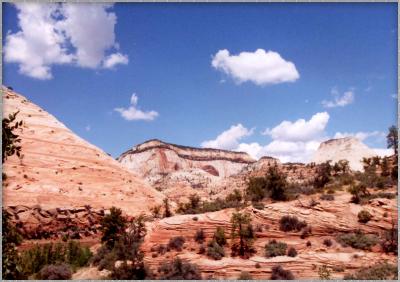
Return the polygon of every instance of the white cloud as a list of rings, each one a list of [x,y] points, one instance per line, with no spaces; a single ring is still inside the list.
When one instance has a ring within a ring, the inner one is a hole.
[[[398,97],[397,93],[395,93],[390,96],[394,99],[398,99]]]
[[[345,132],[336,132],[333,138],[334,138],[355,137],[361,141],[363,141],[368,138],[373,137],[377,137],[375,138],[381,139],[385,137],[385,133],[380,131],[364,132],[360,131],[360,132],[353,133]]]
[[[89,125],[88,124],[85,128],[86,131],[90,131],[91,130],[91,126]]]
[[[104,68],[115,68],[113,67],[119,64],[128,64],[129,61],[128,56],[124,55],[120,53],[116,53],[112,54],[106,58],[103,64]]]
[[[31,77],[44,80],[53,78],[51,69],[53,65],[64,64],[90,68],[111,67],[119,63],[127,63],[127,56],[117,53],[106,56],[106,54],[118,49],[118,44],[115,40],[114,30],[117,18],[113,12],[107,11],[112,5],[96,4],[72,4],[66,3],[60,4],[19,3],[15,5],[18,11],[18,24],[20,29],[15,33],[7,33],[4,49],[4,58],[6,62],[18,64],[20,73]]]
[[[158,112],[154,111],[141,111],[141,110],[137,108],[138,98],[135,93],[133,93],[130,100],[130,104],[129,108],[115,108],[114,110],[120,113],[123,118],[129,121],[136,120],[143,120],[150,121],[155,119],[159,115]]]
[[[298,119],[296,122],[284,121],[272,129],[267,129],[261,134],[266,135],[270,135],[272,139],[276,140],[287,141],[308,141],[317,138],[321,137],[324,133],[325,128],[329,120],[329,114],[326,112],[321,112],[312,116],[309,121],[302,119]]]
[[[292,62],[284,60],[279,53],[272,51],[266,51],[262,49],[258,49],[254,52],[242,52],[238,55],[230,55],[229,50],[223,49],[225,50],[220,50],[212,57],[212,66],[216,69],[221,71],[232,77],[238,83],[250,81],[258,85],[276,84],[286,82],[294,82],[299,78],[299,74],[295,66]]]
[[[241,124],[239,122],[239,124],[231,126],[229,129],[223,132],[219,135],[218,135],[216,139],[212,140],[205,141],[201,143],[201,146],[205,148],[214,148],[219,149],[234,150],[238,145],[239,140],[243,138],[244,137],[249,136],[253,133],[253,129],[250,130],[245,127]]]
[[[336,88],[333,88],[331,91],[331,95],[335,96],[333,101],[322,100],[322,104],[326,108],[343,107],[352,103],[353,103],[354,99],[354,91],[352,90],[351,89],[343,93],[343,95],[341,96]]]

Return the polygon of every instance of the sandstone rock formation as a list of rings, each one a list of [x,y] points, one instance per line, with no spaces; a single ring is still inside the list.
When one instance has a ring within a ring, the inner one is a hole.
[[[24,123],[17,133],[21,137],[22,153],[23,157],[20,159],[16,156],[9,157],[4,164],[3,168],[6,178],[3,182],[3,205],[7,207],[28,206],[32,207],[38,205],[45,210],[60,208],[72,209],[88,205],[96,209],[106,209],[112,206],[117,206],[121,208],[128,214],[136,214],[142,212],[148,212],[149,207],[161,202],[164,196],[127,170],[111,157],[98,148],[77,136],[56,118],[22,96],[6,88],[2,88],[4,116],[18,111],[17,120],[22,120]]]
[[[321,143],[318,149],[313,158],[313,162],[318,164],[331,160],[333,164],[341,160],[349,160],[349,165],[352,170],[359,171],[363,171],[362,158],[370,158],[377,155],[375,152],[355,137],[344,137],[346,138],[332,139]]]

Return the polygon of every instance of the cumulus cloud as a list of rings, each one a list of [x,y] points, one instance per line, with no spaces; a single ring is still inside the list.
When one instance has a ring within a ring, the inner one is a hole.
[[[329,120],[329,113],[325,112],[314,114],[308,122],[304,119],[298,119],[296,122],[284,121],[272,129],[267,128],[262,134],[266,135],[270,135],[272,139],[276,140],[289,141],[306,141],[314,139],[320,137],[324,134],[324,130]]]
[[[344,92],[342,96],[340,96],[340,94],[336,88],[333,88],[331,91],[331,95],[335,96],[334,97],[334,99],[329,101],[330,100],[324,100],[322,101],[322,105],[326,108],[343,107],[352,103],[353,103],[354,99],[354,94],[353,90],[349,90],[345,92]]]
[[[372,137],[376,137],[377,139],[381,139],[385,137],[385,133],[380,131],[364,132],[360,131],[360,132],[351,133],[347,132],[335,132],[334,138],[354,137],[362,141],[363,141],[368,138]]]
[[[205,148],[214,148],[219,149],[234,150],[238,145],[239,140],[247,136],[249,136],[253,133],[253,129],[248,129],[241,124],[239,122],[239,124],[231,126],[229,129],[223,132],[219,135],[213,140],[208,140],[201,143],[201,146]]]
[[[224,49],[225,50],[220,50],[213,56],[211,64],[216,69],[221,71],[230,76],[238,83],[249,81],[254,83],[257,85],[262,85],[275,84],[287,82],[293,82],[300,78],[298,71],[293,63],[282,58],[279,53],[272,51],[266,51],[262,49],[258,49],[254,52],[242,52],[237,55],[231,55],[228,50]]]
[[[9,32],[6,37],[4,49],[4,58],[6,62],[18,64],[20,73],[31,77],[44,80],[52,78],[52,65],[66,64],[88,68],[111,68],[118,64],[124,64],[128,63],[128,56],[115,52],[118,48],[118,44],[115,39],[115,34],[114,30],[117,19],[115,14],[109,10],[113,5],[95,4],[72,4],[68,3],[60,4],[16,3],[19,30],[14,33]]]
[[[138,100],[137,94],[133,93],[130,100],[130,106],[127,108],[116,108],[114,109],[115,111],[120,113],[123,118],[129,121],[136,120],[141,120],[150,121],[155,119],[159,115],[158,112],[154,111],[144,111],[140,110],[137,106]]]

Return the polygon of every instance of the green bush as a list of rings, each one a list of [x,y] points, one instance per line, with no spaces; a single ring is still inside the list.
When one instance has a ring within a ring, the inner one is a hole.
[[[265,246],[265,256],[268,258],[278,256],[283,256],[286,254],[287,244],[282,242],[277,242],[275,239],[268,242]]]
[[[174,249],[178,251],[182,251],[182,247],[185,242],[185,241],[184,237],[180,236],[178,236],[170,239],[168,243],[168,249]]]
[[[174,260],[165,262],[159,267],[158,271],[160,274],[160,279],[163,280],[202,280],[201,274],[197,266],[198,265],[183,262],[179,257]]]
[[[125,230],[126,226],[126,219],[122,215],[122,210],[114,207],[112,207],[109,214],[103,217],[100,223],[101,225],[102,236],[101,241],[107,244],[111,249],[119,239]]]
[[[69,265],[62,263],[64,264],[52,265],[47,265],[42,268],[38,276],[40,276],[38,278],[42,280],[67,280],[71,279],[72,275],[72,272],[69,266]]]
[[[216,260],[218,260],[223,259],[221,258],[225,256],[225,253],[223,247],[218,244],[215,240],[213,240],[209,242],[207,250],[207,256],[208,256]]]
[[[364,210],[363,210],[358,213],[358,221],[362,223],[366,223],[371,220],[372,216],[368,211]]]
[[[271,281],[272,280],[294,280],[294,276],[290,270],[285,270],[279,265],[272,267]]]
[[[368,235],[364,234],[360,231],[356,231],[355,233],[343,234],[336,237],[336,240],[344,247],[350,246],[356,249],[369,250],[370,250],[370,248],[378,243],[378,238],[374,235]]]
[[[344,276],[343,280],[397,280],[398,278],[398,270],[397,265],[391,264],[384,262],[385,263],[380,263],[370,266],[362,268],[353,274],[349,274]]]
[[[227,245],[226,244],[227,242],[224,229],[221,227],[217,227],[217,228],[214,234],[213,239],[221,246]]]
[[[398,230],[395,226],[394,222],[392,222],[392,227],[390,230],[386,230],[383,235],[382,237],[383,237],[382,241],[380,243],[381,246],[384,251],[384,252],[388,253],[393,252],[396,256],[398,252]]]
[[[288,251],[288,256],[291,257],[296,257],[298,253],[297,252],[295,248],[294,247],[290,247]]]
[[[297,217],[293,216],[282,216],[280,220],[280,230],[286,232],[296,230],[294,231],[299,231],[303,228],[307,226],[307,223],[304,221],[299,221]]]
[[[204,242],[205,238],[204,230],[202,229],[198,229],[200,230],[197,230],[194,238],[196,242],[201,244],[202,243]]]

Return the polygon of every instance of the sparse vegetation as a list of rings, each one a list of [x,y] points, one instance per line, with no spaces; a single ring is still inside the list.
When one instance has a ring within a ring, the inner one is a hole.
[[[324,239],[323,242],[323,244],[327,247],[331,247],[333,243],[332,244],[332,240],[327,238],[328,239]]]
[[[359,230],[358,229],[355,233],[343,234],[336,237],[336,241],[337,241],[344,247],[350,246],[356,249],[369,250],[370,250],[370,248],[378,243],[378,238],[374,235],[370,235],[364,234]]]
[[[207,249],[207,256],[212,258],[216,260],[218,260],[223,259],[221,258],[225,256],[225,253],[223,247],[218,244],[215,240],[211,240],[208,244]]]
[[[297,256],[297,252],[295,248],[294,247],[290,247],[288,251],[288,256],[291,257],[295,257]]]
[[[221,246],[227,245],[226,244],[227,242],[224,229],[221,227],[217,227],[217,228],[214,234],[213,239]]]
[[[231,219],[232,227],[232,235],[231,233],[232,242],[231,244],[232,256],[238,255],[244,258],[250,257],[255,251],[253,247],[253,240],[255,239],[255,235],[251,223],[251,219],[250,214],[246,213],[238,213],[233,214]]]
[[[358,221],[362,223],[366,223],[371,220],[372,216],[368,211],[364,210],[363,210],[358,213]]]
[[[101,242],[105,243],[111,250],[119,239],[120,239],[124,232],[126,227],[126,221],[122,214],[122,210],[118,208],[112,207],[109,214],[103,217],[100,223],[101,227],[102,234]]]
[[[176,237],[171,238],[168,243],[168,249],[173,249],[178,251],[182,251],[182,247],[185,242],[185,241],[184,237],[180,236],[176,236]]]
[[[380,263],[370,266],[361,268],[356,272],[353,274],[345,275],[343,279],[346,280],[397,280],[398,278],[398,270],[396,265],[387,263],[388,262],[383,262],[385,263]]]
[[[21,157],[20,153],[21,149],[20,143],[21,141],[20,137],[16,134],[16,130],[23,125],[23,121],[15,121],[19,111],[16,112],[10,115],[6,118],[2,118],[2,163],[9,157],[15,154],[19,157]]]
[[[293,230],[298,232],[299,231],[303,228],[307,226],[307,222],[298,220],[298,218],[294,216],[283,216],[280,220],[280,230],[286,232],[293,231]]]
[[[265,256],[268,258],[278,256],[283,256],[286,254],[287,244],[282,242],[277,242],[275,239],[268,242],[265,246]]]
[[[318,268],[319,279],[320,278],[322,280],[330,280],[331,276],[331,272],[330,271],[326,265],[323,265]]]
[[[197,266],[194,264],[183,262],[179,257],[171,261],[164,262],[159,268],[158,271],[160,274],[160,280],[202,280],[201,274]]]
[[[272,267],[271,281],[272,280],[293,280],[295,279],[294,276],[290,270],[285,270],[279,265]]]
[[[238,280],[253,280],[253,279],[250,273],[246,271],[241,271],[240,276],[239,275]]]
[[[42,268],[38,276],[38,279],[45,280],[67,280],[71,278],[72,276],[72,272],[69,266],[68,265],[63,263],[64,264],[52,265],[47,265]]]
[[[204,242],[205,238],[204,230],[202,229],[200,229],[196,231],[194,239],[197,243],[201,243],[200,244]]]
[[[322,194],[320,197],[321,200],[330,201],[332,201],[336,198],[331,194]]]
[[[391,253],[391,252],[397,255],[398,251],[398,229],[395,225],[395,221],[393,219],[392,221],[392,225],[391,229],[384,232],[382,238],[383,236],[382,242],[381,240],[380,244],[383,250],[387,253]]]

